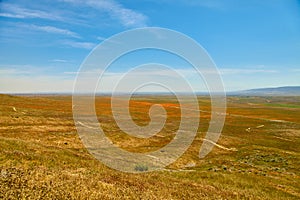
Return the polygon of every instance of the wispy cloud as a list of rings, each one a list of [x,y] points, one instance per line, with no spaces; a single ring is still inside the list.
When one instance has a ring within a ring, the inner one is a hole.
[[[76,48],[81,48],[90,50],[94,48],[96,45],[95,43],[87,42],[80,42],[68,40],[69,41],[63,41],[62,43],[69,46]]]
[[[182,6],[202,7],[214,9],[222,9],[225,7],[226,3],[231,3],[233,2],[226,0],[228,1],[220,0],[187,0],[175,0],[177,1],[171,0],[159,0],[161,1],[153,0],[149,0],[147,1],[152,1],[153,3],[162,4],[174,4],[174,3],[178,4]]]
[[[69,78],[64,76],[54,76],[46,75],[26,76],[20,76],[8,75],[0,78],[0,92],[9,93],[24,93],[45,92],[71,92],[73,87],[73,82],[74,82],[73,78]]]
[[[194,6],[199,6],[208,8],[219,9],[224,7],[224,3],[226,3],[222,0],[200,0],[202,1],[196,0],[188,0],[190,1],[181,0],[181,2],[187,5]]]
[[[291,69],[293,70],[289,70],[292,72],[300,72],[300,69]]]
[[[63,63],[67,63],[69,61],[62,59],[54,59],[50,60],[50,62],[54,62]]]
[[[95,39],[102,41],[106,40],[107,38],[99,36]]]
[[[7,69],[0,69],[0,77],[1,75],[5,75],[12,74],[17,75],[32,74],[28,71],[24,70],[23,71],[15,69],[9,69],[5,68]]]
[[[51,26],[40,26],[32,24],[30,25],[22,25],[25,26],[27,28],[39,31],[41,31],[54,34],[58,34],[72,37],[76,38],[80,38],[79,34],[76,33],[66,29],[63,29]]]
[[[232,68],[233,69],[228,68],[226,69],[220,69],[221,74],[225,75],[228,74],[245,74],[262,73],[278,73],[278,70],[268,69],[246,69],[240,68],[242,69]]]
[[[11,13],[0,13],[1,18],[2,17],[13,18],[24,18],[24,16],[22,15]]]
[[[173,77],[174,75],[174,73],[170,73],[170,71],[168,70],[139,70],[141,71],[136,71],[129,73],[129,77],[135,78],[136,77],[143,77],[141,76],[148,77],[152,76],[155,77]],[[95,70],[84,71],[78,72],[80,71],[75,71],[63,72],[66,74],[82,74],[94,76],[98,76],[100,73],[104,72],[104,74],[102,74],[106,77],[116,77],[120,78],[125,74],[128,72],[105,72],[103,70],[97,69],[93,69]]]
[[[98,9],[100,11],[108,13],[111,17],[118,20],[123,26],[128,27],[142,27],[146,26],[147,16],[144,15],[144,14],[125,7],[121,4],[112,0],[64,0],[60,0],[62,1],[78,5],[84,5],[89,7]]]
[[[54,20],[63,20],[63,17],[62,17],[56,13],[50,13],[45,11],[32,9],[24,8],[14,4],[5,3],[1,3],[1,9],[0,16],[4,17],[13,18],[36,18]]]
[[[151,76],[156,77],[172,77],[176,74],[174,72],[170,73],[172,70],[183,77],[188,77],[199,76],[198,72],[195,69],[191,68],[179,68],[175,69],[171,69],[169,70],[163,69],[147,69],[136,71],[132,73],[132,77],[140,77],[142,76],[147,77]],[[257,69],[235,69],[225,68],[227,69],[211,70],[207,69],[201,70],[200,68],[199,72],[209,74],[214,73],[218,73],[221,75],[241,74],[245,74],[266,73],[278,73],[278,71],[277,70]],[[104,76],[109,76],[120,77],[127,73],[125,72],[106,72],[105,71]],[[94,69],[96,70],[85,71],[87,72],[82,72],[80,73],[84,73],[94,75],[97,73],[99,74],[101,71]],[[65,72],[63,73],[70,74],[78,74],[79,72]]]
[[[46,66],[42,66],[26,65],[19,65],[5,64],[1,64],[0,67],[0,77],[2,78],[8,75],[21,76],[27,76],[39,74],[43,72],[43,71],[47,71],[50,67]]]
[[[104,71],[100,69],[93,69],[95,70],[84,71],[78,72],[80,71],[68,71],[64,72],[64,74],[73,75],[83,74],[86,75],[97,76]],[[120,74],[120,76],[123,74],[119,73],[112,73],[115,74]]]

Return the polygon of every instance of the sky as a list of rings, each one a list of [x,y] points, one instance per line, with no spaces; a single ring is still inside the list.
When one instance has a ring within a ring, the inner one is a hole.
[[[146,27],[162,27],[180,32],[192,38],[204,48],[213,60],[219,71],[226,91],[234,91],[254,88],[288,86],[300,86],[300,0],[247,0],[243,1],[233,0],[125,0],[42,0],[38,1],[30,0],[0,0],[0,93],[55,92],[72,92],[75,79],[80,66],[93,49],[108,38],[123,31]],[[102,90],[106,92],[112,90],[111,86],[116,82],[129,70],[138,64],[156,62],[170,66],[185,77],[196,92],[205,90],[205,83],[193,70],[191,66],[177,57],[166,52],[151,50],[145,50],[122,57],[109,68],[102,81]],[[155,76],[159,71],[144,69],[144,76],[152,76],[155,83]]]

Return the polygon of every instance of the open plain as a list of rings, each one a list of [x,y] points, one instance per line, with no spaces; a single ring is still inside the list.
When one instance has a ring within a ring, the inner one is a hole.
[[[300,199],[300,97],[247,97],[233,96],[227,97],[227,109],[225,125],[221,136],[217,144],[209,155],[202,159],[198,157],[199,151],[208,127],[211,115],[210,108],[210,98],[206,96],[199,96],[200,114],[200,122],[197,135],[189,148],[177,161],[161,171],[134,174],[121,172],[109,168],[93,157],[84,147],[77,133],[72,114],[72,97],[60,95],[30,95],[24,96],[0,95],[0,199]],[[146,95],[132,97],[130,103],[131,115],[136,124],[143,126],[149,122],[148,110],[152,104],[160,104],[166,109],[168,116],[165,126],[160,132],[148,139],[134,138],[121,131],[115,122],[111,112],[109,96],[97,96],[95,102],[98,119],[106,135],[118,146],[128,151],[137,152],[147,152],[156,150],[171,142],[180,123],[180,113],[178,101],[172,96],[157,96]]]

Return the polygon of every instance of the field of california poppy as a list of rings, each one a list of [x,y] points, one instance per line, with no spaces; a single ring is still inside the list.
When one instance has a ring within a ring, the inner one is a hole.
[[[210,97],[202,96],[198,97],[200,108],[200,122],[197,135],[189,148],[179,159],[164,170],[137,174],[125,173],[109,168],[96,159],[86,150],[78,136],[72,114],[72,97],[55,95],[23,96],[0,95],[0,199],[161,199],[300,199],[299,171],[300,165],[300,97],[240,97],[236,96],[226,97],[228,102],[226,119],[222,134],[217,144],[209,155],[202,159],[197,156],[210,120]],[[180,113],[178,101],[172,96],[146,96],[133,96],[130,102],[132,119],[140,126],[146,125],[149,121],[148,110],[152,104],[160,104],[166,109],[168,116],[164,127],[159,133],[148,139],[134,138],[121,131],[115,122],[111,112],[109,96],[98,96],[95,103],[98,119],[106,135],[119,147],[131,152],[146,152],[153,151],[162,147],[171,141],[180,123]]]

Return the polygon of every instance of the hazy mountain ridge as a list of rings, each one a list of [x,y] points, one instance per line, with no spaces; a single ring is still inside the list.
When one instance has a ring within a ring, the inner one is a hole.
[[[246,90],[239,91],[233,92],[229,92],[226,94],[231,95],[256,96],[256,95],[259,96],[300,96],[300,86],[286,86],[282,87],[266,88],[261,88]]]
[[[230,91],[226,92],[226,95],[233,96],[237,95],[238,96],[300,96],[300,86],[284,86],[282,87],[262,88],[258,88],[246,90],[234,91]],[[68,96],[74,94],[71,92],[58,93],[52,92],[45,92],[43,93],[4,93],[2,94],[7,94],[21,96],[50,96],[48,95],[55,96]],[[152,95],[173,95],[172,93],[168,92],[140,92],[132,94],[138,96],[143,95],[147,96]],[[110,92],[102,93],[100,92],[95,94],[97,96],[109,96],[113,94]],[[194,93],[201,96],[202,95],[207,96],[205,95],[210,95],[210,93],[206,91],[207,92],[196,92]],[[119,93],[115,93],[115,95],[127,95],[129,94],[125,92],[121,92]],[[176,93],[178,94],[185,95],[190,95],[190,93],[180,92]],[[86,92],[88,93],[81,93],[82,95],[89,94],[91,93]],[[220,94],[217,92],[211,92],[214,94]]]

